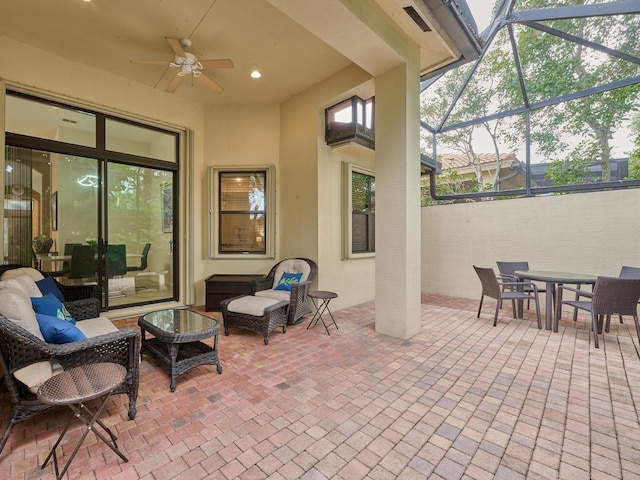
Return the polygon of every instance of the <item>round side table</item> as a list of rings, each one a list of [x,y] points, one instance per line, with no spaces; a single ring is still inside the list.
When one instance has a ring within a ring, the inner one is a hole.
[[[126,377],[126,369],[121,365],[115,363],[106,362],[100,363],[87,364],[72,368],[52,377],[44,382],[38,390],[37,395],[42,402],[52,405],[67,405],[75,414],[69,420],[42,465],[43,470],[52,456],[57,480],[62,479],[90,430],[114,451],[124,462],[129,461],[119,449],[116,442],[117,438],[105,424],[98,418],[113,390],[122,384]],[[56,450],[75,417],[85,424],[86,428],[63,469],[59,472]],[[84,403],[97,398],[103,399],[95,411],[90,410]],[[93,424],[99,425],[109,436],[108,440]]]
[[[323,324],[328,335],[330,335],[328,327],[323,317],[324,312],[328,313],[333,324],[338,330],[338,326],[329,308],[330,301],[338,296],[335,292],[325,291],[312,291],[307,294],[312,300],[316,309],[315,313],[307,327],[308,330],[313,325],[313,326],[317,325],[318,321],[322,321]]]

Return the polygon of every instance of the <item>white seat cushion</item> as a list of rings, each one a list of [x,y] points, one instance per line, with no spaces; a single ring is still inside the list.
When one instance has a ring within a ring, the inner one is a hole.
[[[30,365],[17,370],[13,373],[15,378],[28,387],[29,391],[35,394],[40,386],[40,385],[53,376],[62,372],[63,370],[62,366],[58,363],[54,361],[42,361]]]
[[[118,330],[108,318],[104,317],[98,317],[90,319],[78,321],[76,323],[76,327],[88,338],[95,337],[101,335],[118,331]]]
[[[246,296],[233,300],[228,304],[227,309],[232,312],[245,314],[260,317],[264,315],[264,309],[278,303],[280,300],[250,296]]]
[[[280,301],[284,300],[289,301],[291,298],[291,291],[281,290],[268,289],[266,290],[259,291],[255,293],[256,297],[268,298],[273,299]]]

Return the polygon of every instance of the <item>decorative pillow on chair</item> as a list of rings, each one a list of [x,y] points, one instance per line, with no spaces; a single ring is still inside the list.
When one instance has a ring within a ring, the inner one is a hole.
[[[75,324],[75,320],[62,303],[56,296],[51,293],[49,293],[40,298],[31,298],[31,302],[36,314],[41,314],[56,317],[62,320]]]
[[[301,273],[296,274],[288,273],[283,273],[274,290],[278,290],[291,291],[291,286],[300,282],[300,280],[303,274]]]
[[[51,293],[62,302],[64,302],[64,297],[57,285],[53,277],[48,276],[43,279],[39,281],[35,282],[43,296]]]
[[[73,342],[83,340],[87,338],[75,325],[70,322],[52,316],[41,314],[36,314],[36,318],[43,336],[46,342],[54,344],[60,344]]]

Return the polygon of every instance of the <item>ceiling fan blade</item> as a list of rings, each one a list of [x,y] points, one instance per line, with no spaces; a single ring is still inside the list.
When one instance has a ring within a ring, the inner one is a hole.
[[[142,64],[161,65],[168,65],[169,62],[165,60],[130,60],[130,63],[135,64]]]
[[[234,68],[234,65],[231,59],[215,59],[213,60],[199,60],[201,64],[202,64],[204,68]]]
[[[165,37],[175,54],[180,57],[186,57],[185,53],[183,49],[179,40],[173,38],[167,37]]]
[[[204,74],[200,74],[197,78],[198,79],[204,83],[207,87],[211,89],[217,93],[222,93],[225,89],[216,82],[205,75]]]
[[[183,78],[183,76],[175,75],[169,84],[166,89],[166,92],[170,93],[174,93],[180,84]]]

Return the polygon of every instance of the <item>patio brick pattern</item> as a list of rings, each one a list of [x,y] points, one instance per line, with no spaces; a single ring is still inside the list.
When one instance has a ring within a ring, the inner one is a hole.
[[[480,319],[476,318],[477,301],[428,295],[423,296],[421,333],[406,341],[375,333],[373,303],[333,312],[340,327],[327,336],[323,328],[306,330],[306,321],[272,333],[268,347],[256,333],[234,329],[229,337],[221,335],[219,345],[223,374],[218,376],[215,366],[199,366],[178,377],[176,393],[169,392],[167,375],[148,356],[143,359],[136,420],[128,421],[126,395],[110,398],[101,419],[117,433],[119,445],[130,461],[126,464],[90,434],[70,469],[70,478],[127,480],[196,479],[397,479],[640,479],[640,426],[636,405],[640,398],[640,357],[632,319],[614,323],[597,351],[590,336],[590,320],[581,315],[576,324],[565,315],[558,333],[537,329],[534,311],[526,311],[524,320],[510,319],[510,305],[502,309],[497,328],[492,326],[494,302],[487,301]],[[39,467],[71,412],[61,409],[17,425],[0,457],[0,478],[25,479],[54,478],[52,467]],[[9,417],[10,402],[6,390],[0,386],[0,423],[4,429]],[[62,446],[64,463],[82,429],[70,430]],[[137,318],[116,321],[119,327],[136,324]]]

